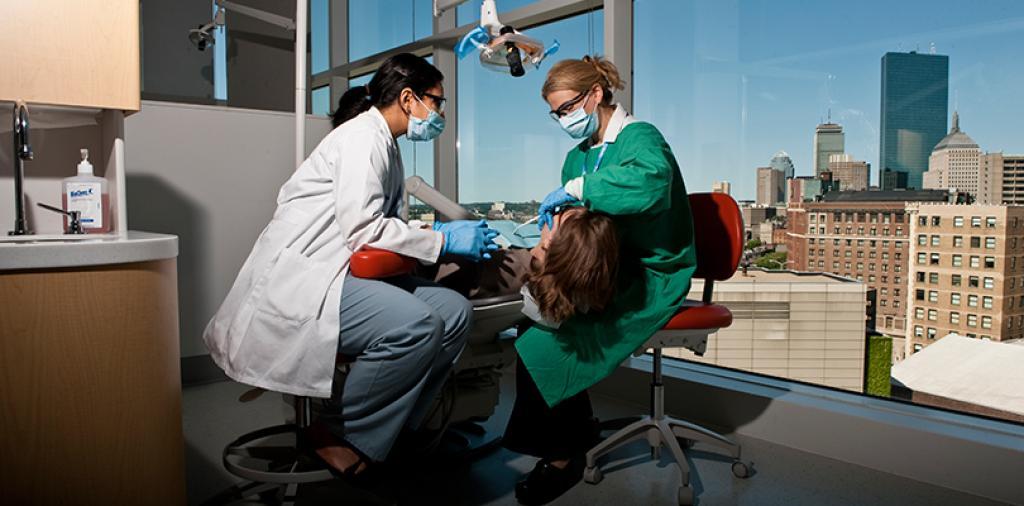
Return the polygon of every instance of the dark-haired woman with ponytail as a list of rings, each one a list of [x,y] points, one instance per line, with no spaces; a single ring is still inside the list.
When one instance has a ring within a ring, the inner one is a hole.
[[[280,190],[275,215],[263,231],[221,307],[203,334],[213,359],[233,380],[279,392],[332,399],[311,432],[319,456],[340,474],[353,475],[386,458],[401,429],[417,430],[464,344],[472,313],[471,304],[458,293],[412,275],[376,281],[349,276],[350,255],[363,248],[385,249],[432,264],[444,253],[480,260],[498,247],[492,242],[496,233],[481,222],[451,222],[432,226],[400,219],[404,171],[396,139],[403,135],[414,141],[430,141],[444,130],[444,92],[441,73],[420,56],[399,53],[384,62],[368,85],[351,89],[341,99],[334,120],[336,128],[326,136]],[[333,383],[337,355],[352,361],[343,382]]]

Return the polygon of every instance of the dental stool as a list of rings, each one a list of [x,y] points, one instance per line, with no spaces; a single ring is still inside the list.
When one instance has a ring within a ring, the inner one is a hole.
[[[293,415],[292,422],[256,430],[240,436],[225,447],[221,459],[226,470],[249,482],[233,487],[210,500],[207,504],[223,504],[231,502],[240,502],[249,497],[257,496],[287,504],[294,502],[299,485],[333,480],[334,476],[313,455],[313,449],[306,440],[305,431],[310,426],[316,406],[310,397],[285,395],[292,403]],[[351,274],[356,277],[378,279],[410,273],[415,267],[415,261],[390,252],[375,250],[355,252],[351,260]],[[338,355],[337,360],[335,381],[341,380],[348,371],[349,357]],[[253,387],[238,398],[242,402],[249,402],[261,396],[267,390]]]
[[[751,473],[752,463],[742,461],[740,446],[726,437],[698,425],[666,416],[664,410],[664,387],[662,383],[662,349],[669,347],[686,347],[701,357],[704,353],[709,335],[732,324],[732,313],[724,306],[712,303],[713,284],[731,277],[736,271],[743,248],[743,223],[739,208],[734,200],[727,195],[718,193],[701,193],[689,195],[697,254],[697,268],[693,277],[705,279],[702,301],[686,300],[669,322],[638,349],[634,355],[640,355],[653,348],[650,414],[616,432],[591,449],[586,456],[585,482],[598,484],[604,477],[596,462],[601,457],[636,440],[645,439],[650,446],[652,458],[659,459],[662,445],[668,448],[680,471],[681,483],[678,492],[678,505],[693,505],[694,492],[689,479],[690,469],[679,441],[683,440],[687,448],[698,442],[705,443],[724,449],[733,460],[732,471],[737,478],[748,478]],[[614,425],[616,421],[609,421],[607,425]]]

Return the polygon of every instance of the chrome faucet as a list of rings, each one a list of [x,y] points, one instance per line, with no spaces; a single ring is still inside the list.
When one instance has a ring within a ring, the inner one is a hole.
[[[15,187],[15,229],[9,232],[9,235],[26,235],[32,233],[27,229],[26,214],[24,203],[24,161],[33,159],[33,153],[29,141],[29,115],[27,107],[24,102],[19,101],[14,105],[13,116],[13,151]]]

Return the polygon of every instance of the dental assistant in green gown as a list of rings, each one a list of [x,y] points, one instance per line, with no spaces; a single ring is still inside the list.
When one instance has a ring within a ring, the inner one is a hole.
[[[577,205],[612,216],[620,238],[622,263],[613,302],[602,312],[577,314],[554,329],[536,323],[515,342],[520,359],[517,374],[517,398],[504,440],[506,448],[542,458],[534,469],[515,489],[522,504],[542,504],[555,498],[579,480],[584,464],[583,454],[597,441],[597,430],[586,389],[607,376],[673,316],[688,293],[696,262],[692,220],[687,194],[677,161],[661,133],[653,125],[633,119],[623,107],[612,102],[612,90],[624,88],[616,67],[607,60],[587,56],[580,60],[563,60],[551,68],[541,94],[551,107],[551,115],[569,135],[582,141],[567,154],[561,172],[562,185],[545,197],[540,210],[542,226],[558,207]]]

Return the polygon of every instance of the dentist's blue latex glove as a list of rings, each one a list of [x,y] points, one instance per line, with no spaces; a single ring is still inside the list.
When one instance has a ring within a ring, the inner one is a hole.
[[[546,224],[549,228],[553,222],[553,214],[555,209],[561,206],[572,203],[577,202],[578,199],[567,193],[563,187],[559,187],[548,194],[542,202],[538,212],[539,216],[538,223],[538,228],[542,230]]]
[[[487,228],[486,220],[455,220],[448,222],[443,222],[435,221],[432,226],[433,231],[443,232],[463,228]]]
[[[441,254],[455,254],[463,256],[475,261],[491,258],[490,252],[500,248],[493,240],[500,233],[496,230],[488,228],[483,221],[477,222],[467,221],[471,226],[466,225],[443,227],[439,231],[444,235],[444,243]],[[453,225],[459,222],[453,222],[449,225]]]

